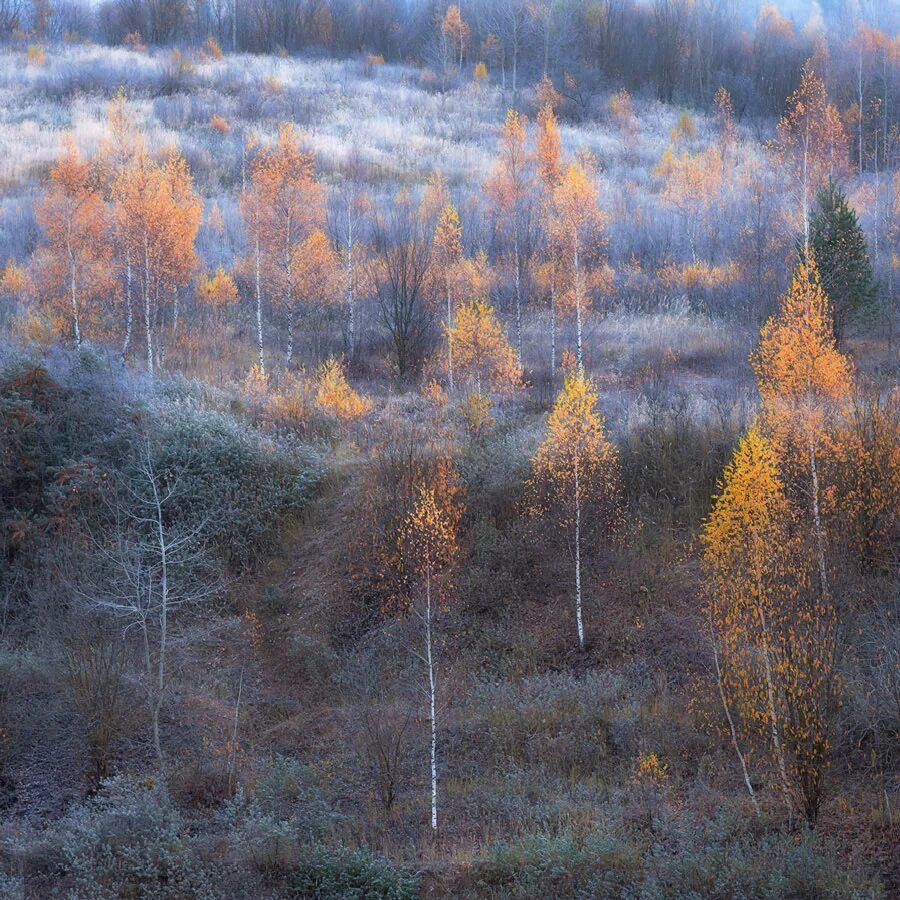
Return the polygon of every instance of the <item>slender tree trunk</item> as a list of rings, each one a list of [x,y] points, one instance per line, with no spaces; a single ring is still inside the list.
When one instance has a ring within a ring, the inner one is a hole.
[[[815,444],[811,434],[808,441],[808,449],[811,486],[811,511],[816,542],[817,562],[822,596],[827,599],[830,595],[825,556],[825,542],[820,510],[818,469],[817,464]]]
[[[576,239],[573,256],[573,264],[575,280],[576,331],[577,347],[577,362],[580,375],[584,375],[583,339],[582,302],[582,291],[578,240]]]
[[[760,817],[760,810],[748,771],[745,758],[740,748],[736,729],[725,694],[716,641],[716,637],[713,628],[711,611],[709,619],[710,636],[716,674],[718,690],[729,728],[733,747],[739,760],[744,780],[746,786],[757,817]]]
[[[449,387],[451,391],[454,389],[453,348],[452,332],[453,324],[453,317],[451,293],[448,289],[446,296],[446,319],[447,339],[448,361],[448,377]]]
[[[151,314],[151,294],[149,248],[149,237],[145,231],[144,238],[144,267],[143,290],[144,320],[148,371],[152,377],[154,370],[154,363]]]
[[[431,825],[432,833],[436,834],[438,825],[437,810],[437,791],[438,787],[437,778],[436,755],[437,742],[436,731],[436,691],[432,645],[432,635],[431,576],[429,571],[426,576],[426,613],[425,617],[426,633],[426,658],[428,670],[429,686],[430,757],[431,809]]]
[[[348,358],[352,360],[355,350],[355,330],[354,295],[353,242],[354,242],[352,216],[352,197],[348,200],[347,223],[347,280],[346,285]]]
[[[515,223],[514,234],[514,264],[515,270],[514,274],[515,286],[516,318],[516,346],[517,362],[521,367],[522,361],[522,313],[521,280],[520,239],[519,233],[518,211],[516,211],[517,218]]]
[[[289,314],[287,330],[286,364],[290,365],[292,361],[294,348],[294,327],[293,316]]]
[[[130,247],[126,252],[126,312],[125,335],[122,348],[121,355],[123,362],[125,361],[131,340],[133,327],[132,273],[132,269],[130,251]]]
[[[258,363],[261,375],[265,373],[264,362],[263,333],[262,302],[261,287],[261,253],[258,235],[255,242],[255,284],[256,306],[257,339],[258,353]]]
[[[168,579],[168,546],[164,530],[162,503],[159,497],[155,480],[153,480],[153,489],[156,508],[156,521],[159,546],[161,571],[160,590],[160,631],[157,667],[157,693],[153,716],[153,730],[154,746],[160,767],[164,764],[159,731],[159,718],[165,687],[167,640],[169,588]]]
[[[239,717],[241,703],[244,672],[244,667],[242,666],[239,679],[239,684],[235,709],[231,739],[231,750],[229,767],[228,786],[230,792],[236,772],[237,742],[238,737]]]
[[[578,637],[580,650],[584,652],[585,644],[582,610],[581,552],[581,510],[580,479],[578,461],[576,460],[574,473],[575,511],[576,515],[575,526],[575,575],[576,597],[576,618]]]
[[[73,321],[73,329],[76,348],[80,349],[82,342],[79,317],[79,311],[77,295],[77,281],[75,265],[73,260],[71,267],[70,280],[70,290]]]
[[[858,133],[858,168],[860,179],[863,174],[864,145],[863,130],[863,121],[864,117],[863,106],[863,82],[862,71],[863,63],[861,46],[858,56],[858,104],[859,110]]]
[[[770,659],[771,647],[767,620],[761,605],[761,594],[758,593],[757,611],[762,630],[763,642],[762,648],[770,719],[770,732],[780,776],[785,800],[790,813],[793,808],[783,747],[781,742],[775,698],[774,679]]]
[[[557,328],[556,313],[556,294],[555,271],[552,276],[551,285],[551,291],[550,347],[550,378],[551,392],[555,386],[556,363],[556,332]]]

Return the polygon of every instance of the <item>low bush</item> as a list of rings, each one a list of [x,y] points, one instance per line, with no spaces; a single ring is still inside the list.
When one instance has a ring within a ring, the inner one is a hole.
[[[419,880],[416,875],[364,849],[354,850],[335,848],[317,847],[304,858],[289,879],[288,897],[306,900],[416,900],[419,896]]]

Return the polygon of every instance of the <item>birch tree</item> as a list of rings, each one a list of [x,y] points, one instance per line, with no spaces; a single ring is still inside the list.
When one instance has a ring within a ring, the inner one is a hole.
[[[511,263],[513,270],[516,327],[515,344],[518,361],[522,362],[522,319],[525,302],[525,286],[526,268],[530,250],[530,214],[531,160],[526,145],[527,118],[510,108],[500,134],[499,156],[493,174],[486,184],[486,190],[500,221],[507,231],[512,247]]]
[[[529,485],[529,514],[554,521],[566,536],[574,566],[575,615],[579,648],[585,650],[585,633],[583,610],[583,568],[590,540],[612,536],[621,524],[620,495],[620,473],[618,451],[606,436],[603,420],[597,410],[598,394],[593,382],[579,370],[568,375],[548,419],[546,435],[532,460],[532,474]]]
[[[106,212],[102,197],[91,176],[90,163],[83,159],[71,135],[63,137],[62,151],[50,174],[50,187],[35,210],[37,220],[44,232],[46,242],[35,258],[41,292],[45,298],[62,302],[75,346],[80,348],[84,335],[84,319],[88,304],[112,293],[114,280],[110,277],[111,255],[106,239]]]
[[[438,497],[434,488],[420,483],[415,504],[406,519],[400,537],[402,558],[405,571],[413,585],[414,597],[413,610],[423,629],[423,653],[416,653],[426,668],[427,683],[425,691],[428,703],[430,794],[430,822],[432,833],[436,835],[438,827],[437,716],[437,686],[434,644],[434,624],[441,597],[446,597],[450,573],[457,554],[457,527],[458,513],[448,508],[446,499]]]
[[[829,447],[831,435],[850,399],[852,387],[852,371],[850,361],[837,350],[829,301],[822,288],[815,260],[808,256],[801,258],[794,272],[789,291],[782,297],[778,313],[767,321],[762,330],[760,342],[751,359],[762,400],[762,428],[773,444],[789,483],[805,499],[815,544],[820,585],[823,598],[830,595],[826,561],[827,537],[822,512],[822,486],[820,482],[820,458]]]
[[[576,325],[576,356],[579,372],[584,373],[584,322],[593,290],[599,287],[610,290],[604,255],[606,240],[604,231],[606,218],[599,208],[596,186],[590,168],[578,161],[568,166],[553,193],[550,232],[558,246],[568,272],[568,293],[562,298],[574,312]]]
[[[218,581],[212,573],[206,539],[208,520],[187,521],[177,512],[187,502],[182,472],[157,465],[155,449],[149,438],[143,441],[133,468],[121,477],[110,503],[113,525],[93,540],[96,553],[96,581],[90,593],[81,591],[90,603],[122,623],[124,634],[138,634],[153,749],[160,769],[166,763],[159,721],[170,682],[171,629],[173,617],[184,609],[210,599],[218,591]]]

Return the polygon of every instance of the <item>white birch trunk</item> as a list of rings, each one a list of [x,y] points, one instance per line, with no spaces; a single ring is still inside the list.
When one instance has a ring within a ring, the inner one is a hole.
[[[431,577],[429,572],[426,577],[426,612],[425,616],[426,634],[426,655],[429,683],[430,759],[431,809],[431,825],[432,833],[436,835],[438,824],[437,789],[438,789],[436,759],[437,738],[436,725],[436,691],[432,645],[432,636],[431,623],[432,617],[431,594]]]
[[[576,459],[574,475],[575,511],[575,575],[576,597],[576,618],[579,646],[583,652],[585,646],[585,642],[582,611],[581,555],[581,505],[579,467]]]

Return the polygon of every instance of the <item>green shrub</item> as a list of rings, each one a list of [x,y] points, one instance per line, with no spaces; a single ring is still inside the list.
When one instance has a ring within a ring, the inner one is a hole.
[[[414,900],[419,897],[419,880],[417,876],[364,849],[354,850],[339,848],[316,847],[302,861],[289,880],[290,889],[287,896],[309,900]]]

